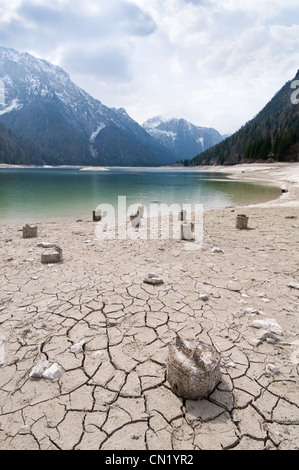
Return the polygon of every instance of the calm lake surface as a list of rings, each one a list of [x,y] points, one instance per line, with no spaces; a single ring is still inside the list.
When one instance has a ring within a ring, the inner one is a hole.
[[[111,168],[107,171],[98,172],[94,171],[82,171],[78,169],[52,168],[22,168],[14,169],[6,168],[0,170],[0,223],[30,223],[35,222],[84,219],[91,220],[92,211],[100,204],[113,204],[117,214],[118,206],[118,196],[126,196],[126,207],[136,204],[143,204],[148,211],[151,204],[203,204],[204,210],[257,202],[263,202],[278,198],[281,193],[280,189],[267,184],[231,180],[222,175],[214,173],[207,173],[186,169]]]

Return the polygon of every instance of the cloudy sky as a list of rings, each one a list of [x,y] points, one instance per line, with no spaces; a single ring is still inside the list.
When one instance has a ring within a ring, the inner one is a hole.
[[[132,118],[141,123],[155,115],[183,118],[197,125],[216,128],[223,134],[233,132],[256,114],[286,82],[294,77],[299,67],[299,0],[77,0],[0,0],[0,45],[27,52],[61,66],[68,72],[75,83],[109,107],[124,107]]]

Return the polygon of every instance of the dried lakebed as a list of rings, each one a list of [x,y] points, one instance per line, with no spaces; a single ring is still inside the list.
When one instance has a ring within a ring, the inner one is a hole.
[[[22,239],[21,226],[0,226],[1,274],[0,313],[0,449],[104,449],[193,450],[202,449],[298,449],[299,437],[299,305],[298,275],[299,265],[299,228],[298,207],[251,207],[241,209],[249,217],[248,230],[237,230],[235,224],[237,211],[230,208],[205,212],[204,217],[204,242],[201,250],[187,251],[182,240],[107,240],[101,243],[95,240],[95,222],[81,222],[38,224],[38,238]],[[215,347],[221,356],[221,381],[207,398],[200,400],[181,399],[174,394],[166,376],[169,345],[178,333],[185,339],[199,339]],[[54,264],[41,264],[42,242],[57,243],[62,249],[64,261]],[[54,366],[54,374],[35,378],[29,375],[41,360],[46,361],[44,371]],[[143,282],[150,272],[156,273],[165,283],[153,286]]]

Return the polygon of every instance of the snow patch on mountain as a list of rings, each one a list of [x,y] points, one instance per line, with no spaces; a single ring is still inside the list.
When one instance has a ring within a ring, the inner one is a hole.
[[[90,138],[90,142],[93,143],[95,140],[100,131],[106,127],[107,126],[103,123],[100,123],[95,132],[93,132]]]
[[[197,142],[201,144],[203,149],[204,147],[204,141],[203,137],[201,137],[197,139]]]
[[[0,115],[2,115],[10,112],[14,110],[17,110],[22,108],[22,104],[19,103],[17,99],[13,99],[10,105],[5,108],[2,110],[0,110]]]
[[[5,106],[5,87],[4,82],[1,78],[0,80],[0,106]]]

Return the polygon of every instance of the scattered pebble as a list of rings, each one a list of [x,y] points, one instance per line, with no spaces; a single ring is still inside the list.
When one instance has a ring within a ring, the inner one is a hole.
[[[209,296],[206,294],[201,294],[199,297],[200,300],[205,301],[205,302],[209,300]]]
[[[278,375],[280,372],[279,368],[276,366],[272,364],[267,364],[266,367],[266,373],[272,375]]]
[[[156,273],[150,272],[146,278],[145,278],[143,282],[148,284],[155,285],[163,284],[164,282]]]
[[[53,364],[47,369],[43,372],[42,377],[45,379],[54,381],[55,380],[59,379],[62,375],[62,371],[60,366],[56,363]]]
[[[86,340],[83,340],[78,343],[74,344],[70,347],[70,350],[71,352],[76,354],[77,352],[81,352],[83,351],[83,347],[86,343]]]
[[[224,252],[224,250],[218,247],[213,247],[211,251],[213,252],[211,253],[218,253],[223,254]]]
[[[35,366],[34,366],[29,375],[30,378],[33,379],[37,379],[42,377],[44,372],[49,366],[50,365],[48,361],[44,359],[43,359],[39,361],[39,363]]]
[[[266,330],[279,335],[283,337],[284,333],[282,329],[275,319],[267,318],[269,319],[261,320],[256,320],[250,325],[253,327]]]
[[[289,282],[288,287],[293,288],[299,290],[299,284],[295,283],[290,283]]]

